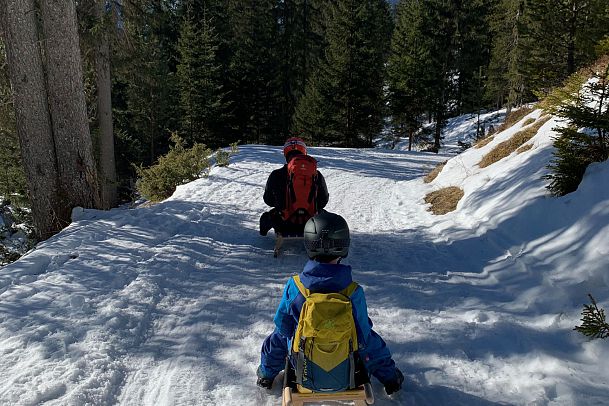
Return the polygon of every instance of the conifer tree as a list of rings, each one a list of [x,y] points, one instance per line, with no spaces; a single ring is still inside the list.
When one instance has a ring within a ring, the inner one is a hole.
[[[335,2],[328,7],[325,38],[328,45],[318,71],[308,82],[305,94],[298,104],[295,115],[295,129],[308,135],[313,141],[335,145],[371,145],[372,139],[380,130],[382,124],[384,65],[386,59],[390,24],[388,5],[384,0],[369,0],[365,1],[341,0]]]
[[[389,103],[394,127],[398,136],[409,136],[409,150],[411,149],[415,132],[420,128],[422,116],[425,112],[429,102],[427,90],[431,80],[428,74],[431,70],[430,63],[430,45],[428,40],[424,35],[425,10],[422,2],[415,0],[402,0],[397,7],[396,22],[391,42],[391,50],[388,62]]]
[[[281,109],[280,113],[281,132],[287,134],[291,129],[293,117],[296,105],[304,93],[308,77],[317,70],[324,48],[324,38],[325,26],[323,16],[323,11],[329,0],[282,0],[278,2],[279,18],[279,41],[277,45],[280,67],[281,97]]]
[[[180,61],[177,67],[177,77],[180,94],[180,104],[182,113],[180,126],[182,130],[181,136],[188,144],[201,143],[213,148],[226,145],[230,142],[229,134],[223,131],[230,118],[228,114],[228,105],[222,82],[222,67],[217,58],[219,40],[214,25],[214,21],[205,3],[200,17],[196,17],[192,4],[189,4],[183,18],[178,47],[180,55]]]
[[[507,105],[509,109],[514,106],[520,105],[526,100],[530,99],[531,91],[526,79],[527,60],[530,38],[527,34],[526,28],[530,25],[530,13],[525,0],[499,0],[493,9],[491,20],[491,27],[493,34],[491,56],[488,71],[488,76],[486,92],[488,98],[494,101],[497,108]]]
[[[163,0],[136,0],[123,3],[125,26],[124,34],[114,54],[114,112],[117,130],[117,159],[121,173],[131,173],[131,163],[143,163],[150,166],[160,154],[168,151],[171,131],[179,127],[179,93],[175,75],[177,60],[176,49],[179,26],[176,1]]]
[[[230,70],[231,85],[230,86],[231,98],[234,102],[235,125],[242,139],[252,142],[263,143],[283,142],[279,117],[281,102],[281,86],[277,48],[278,28],[276,1],[267,0],[229,0],[229,13],[232,36],[230,44],[232,51]]]
[[[4,43],[0,40],[0,138],[3,142],[0,142],[0,201],[3,197],[7,199],[14,194],[22,195],[26,199],[27,192],[25,175],[23,171],[17,135],[15,125],[15,118],[9,74],[6,60]]]
[[[535,89],[546,94],[551,88],[560,85],[565,78],[573,73],[580,67],[593,61],[594,57],[594,45],[605,35],[609,34],[609,19],[606,0],[557,0],[550,2],[543,0],[529,0],[528,4],[531,12],[531,22],[529,26],[530,35],[532,40],[529,44],[528,73]]]
[[[584,70],[588,75],[581,73],[574,75],[571,79],[579,88],[574,92],[565,93],[566,98],[554,109],[555,114],[566,119],[567,125],[556,130],[559,134],[554,144],[556,148],[553,160],[549,166],[552,173],[545,177],[551,181],[547,188],[554,194],[560,196],[576,191],[590,163],[606,161],[609,156],[609,57],[605,57],[589,71]]]

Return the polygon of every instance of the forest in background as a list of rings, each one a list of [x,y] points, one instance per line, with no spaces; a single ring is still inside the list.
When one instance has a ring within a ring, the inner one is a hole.
[[[313,145],[368,147],[383,132],[394,137],[428,138],[430,151],[440,148],[442,128],[447,118],[461,114],[504,107],[511,108],[540,99],[576,71],[596,58],[595,47],[609,32],[609,6],[605,0],[461,0],[403,0],[394,4],[378,0],[137,0],[63,0],[75,6],[85,102],[93,150],[101,174],[104,133],[113,136],[115,176],[109,184],[118,189],[122,200],[131,197],[137,165],[150,166],[171,148],[170,138],[176,131],[188,147],[200,142],[213,150],[238,141],[244,143],[281,144],[288,136],[297,135]],[[27,187],[20,154],[9,68],[5,51],[8,42],[5,34],[0,53],[0,196],[27,195]],[[105,206],[90,198],[85,204],[67,201],[66,205]],[[427,121],[435,124],[424,132],[419,131]],[[104,75],[108,76],[108,89],[102,92]],[[2,0],[3,8],[17,0]],[[106,207],[114,206],[118,201],[115,196]],[[40,31],[39,40],[44,40],[44,30]]]

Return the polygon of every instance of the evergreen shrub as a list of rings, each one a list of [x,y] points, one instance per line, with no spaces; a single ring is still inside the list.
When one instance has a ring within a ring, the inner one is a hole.
[[[216,152],[216,165],[222,167],[227,167],[229,164],[230,152],[225,150],[221,148],[219,148]]]
[[[609,337],[609,324],[606,322],[604,310],[598,307],[593,295],[588,294],[592,304],[585,304],[582,312],[581,325],[574,328],[574,330],[579,332],[584,335],[593,338],[600,338],[604,339]]]
[[[551,173],[544,178],[551,181],[547,187],[554,196],[562,196],[577,190],[589,164],[606,160],[609,156],[609,56],[605,56],[587,70],[582,70],[570,78],[562,89],[553,93],[553,99],[545,105],[547,109],[566,121],[567,125],[555,129],[558,134],[554,142],[554,158],[548,167]],[[581,85],[582,81],[585,77],[589,78]],[[559,102],[559,96],[564,98]]]
[[[238,142],[230,143],[230,152],[220,148],[216,151],[216,155],[215,159],[216,161],[216,165],[222,167],[227,167],[230,162],[230,157],[238,153]]]
[[[156,164],[148,168],[144,168],[140,166],[136,166],[138,177],[137,188],[141,195],[147,199],[156,202],[163,200],[171,196],[178,185],[184,184],[197,179],[202,175],[206,177],[209,173],[210,167],[209,157],[213,152],[203,144],[196,143],[190,148],[185,148],[183,140],[176,133],[172,133],[171,140],[174,144],[166,155],[160,157]]]

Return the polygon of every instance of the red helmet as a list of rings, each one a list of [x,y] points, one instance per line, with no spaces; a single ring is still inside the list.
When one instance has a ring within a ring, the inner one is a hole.
[[[287,139],[284,145],[283,150],[284,156],[287,156],[289,152],[296,150],[300,152],[301,153],[306,155],[306,145],[304,141],[300,138],[296,137],[292,137],[292,138]]]

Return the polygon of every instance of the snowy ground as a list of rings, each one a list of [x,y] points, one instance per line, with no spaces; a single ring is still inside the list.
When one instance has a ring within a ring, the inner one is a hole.
[[[354,267],[354,277],[364,286],[375,330],[385,338],[406,378],[405,389],[389,399],[378,382],[372,382],[378,405],[609,405],[608,341],[590,341],[571,330],[579,321],[582,306],[591,292],[602,306],[609,309],[609,162],[592,165],[578,191],[563,198],[548,197],[541,178],[551,154],[551,119],[531,142],[533,149],[482,169],[475,166],[483,154],[516,131],[521,124],[500,134],[487,147],[469,150],[451,159],[436,181],[425,185],[421,177],[452,155],[400,151],[312,148],[330,190],[329,210],[342,214],[352,226],[352,251],[346,261]],[[279,405],[280,384],[269,393],[254,386],[260,344],[273,327],[272,320],[285,281],[305,263],[305,251],[299,244],[291,244],[278,260],[272,257],[273,238],[258,235],[257,222],[265,207],[261,197],[268,173],[283,163],[279,147],[244,146],[228,168],[214,168],[210,177],[179,187],[171,199],[151,207],[105,212],[76,210],[74,224],[17,262],[0,269],[0,405]],[[422,200],[426,193],[446,185],[461,186],[466,191],[457,211],[444,216],[431,216]],[[446,142],[454,147],[457,137],[453,135]]]

